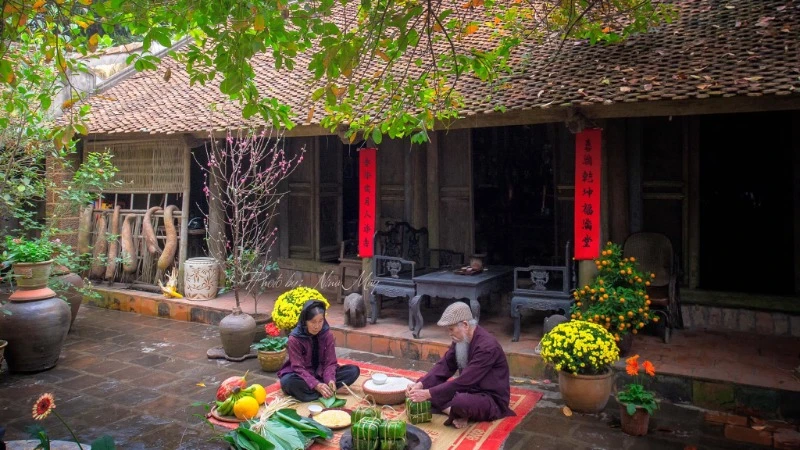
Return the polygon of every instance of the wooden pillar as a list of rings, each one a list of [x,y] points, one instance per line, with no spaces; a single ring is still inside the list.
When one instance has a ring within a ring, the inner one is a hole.
[[[630,207],[629,202],[628,171],[626,153],[626,131],[625,120],[619,120],[612,120],[608,122],[606,142],[606,151],[608,164],[606,172],[608,176],[603,179],[607,182],[608,198],[608,208],[604,213],[609,219],[609,239],[621,245],[630,233],[629,228],[630,223],[629,218]]]
[[[687,231],[685,235],[688,241],[688,269],[684,280],[689,288],[693,289],[697,288],[699,281],[700,243],[700,174],[699,119],[695,115],[685,119],[685,147],[688,163],[688,171],[686,185],[688,185],[686,206],[687,210]]]
[[[628,169],[629,201],[630,215],[630,233],[638,232],[643,230],[643,209],[642,186],[642,123],[640,118],[634,118],[627,121],[627,140],[626,144]]]
[[[427,145],[426,155],[427,193],[427,222],[429,234],[429,248],[439,248],[439,203],[440,199],[439,184],[439,163],[438,132],[432,130],[429,134],[429,141]]]
[[[184,145],[183,174],[183,193],[181,211],[182,209],[180,228],[179,255],[178,278],[178,285],[181,290],[183,289],[183,282],[184,264],[186,260],[188,252],[188,242],[189,238],[188,231],[188,226],[190,206],[191,178],[191,150],[188,145]]]
[[[791,120],[791,142],[793,158],[793,201],[794,245],[794,287],[795,293],[800,294],[800,112],[793,110]]]

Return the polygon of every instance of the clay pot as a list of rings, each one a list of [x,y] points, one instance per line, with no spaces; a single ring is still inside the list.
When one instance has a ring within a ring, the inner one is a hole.
[[[620,404],[620,418],[622,431],[633,436],[643,436],[647,434],[648,430],[650,415],[644,408],[637,408],[633,415],[628,414],[625,404]]]
[[[68,333],[71,316],[70,309],[67,303],[54,295],[47,298],[18,301],[13,299],[3,306],[12,314],[0,314],[0,339],[8,342],[5,358],[11,372],[36,372],[46,370],[56,365]]]
[[[53,260],[30,263],[13,263],[12,268],[14,275],[14,281],[19,289],[38,289],[46,287],[51,273]]]
[[[248,314],[243,313],[239,307],[235,307],[231,313],[223,318],[218,325],[223,348],[228,357],[239,358],[249,353],[256,333],[256,322],[254,318]]]
[[[287,351],[285,347],[283,350],[277,351],[266,351],[258,350],[258,357],[262,370],[268,372],[276,372],[282,367],[286,357]]]
[[[611,391],[613,379],[613,371],[607,369],[606,373],[599,375],[577,375],[562,371],[559,371],[558,377],[559,383],[559,389],[566,405],[575,412],[588,413],[598,413],[604,409],[609,399]]]
[[[82,293],[77,290],[84,286],[83,279],[78,275],[70,272],[52,277],[57,281],[57,285],[65,289],[58,289],[58,294],[69,304],[71,312],[70,331],[72,328],[82,303],[83,297]]]

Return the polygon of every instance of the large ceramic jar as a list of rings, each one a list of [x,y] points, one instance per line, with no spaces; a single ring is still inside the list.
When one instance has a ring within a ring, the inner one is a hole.
[[[83,294],[79,289],[84,287],[83,279],[77,274],[66,271],[54,274],[52,278],[57,281],[56,285],[53,289],[59,290],[58,294],[69,304],[71,311],[70,331],[71,331],[83,300]]]
[[[597,375],[582,375],[567,373],[569,372],[559,371],[559,390],[566,405],[574,411],[584,413],[598,413],[604,409],[609,399],[612,386],[614,372],[608,368],[605,374]]]
[[[202,257],[197,258],[190,258],[185,261],[184,278],[184,290],[185,298],[192,300],[209,300],[215,298],[218,292],[219,274],[219,266],[214,258]]]
[[[248,354],[253,343],[257,328],[255,319],[248,314],[243,313],[239,307],[235,307],[232,312],[221,320],[218,326],[222,343],[223,349],[228,357],[233,358],[240,358]]]
[[[37,372],[52,368],[57,362],[68,332],[71,319],[71,311],[67,303],[53,294],[49,298],[20,301],[10,301],[3,306],[12,314],[0,314],[0,339],[8,342],[4,356],[11,372]]]

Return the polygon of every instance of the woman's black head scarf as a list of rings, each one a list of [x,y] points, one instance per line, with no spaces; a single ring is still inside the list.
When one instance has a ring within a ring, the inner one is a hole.
[[[308,331],[306,324],[307,321],[313,318],[311,312],[316,307],[322,308],[323,314],[326,309],[325,305],[322,301],[313,299],[305,302],[302,309],[296,326],[289,335],[301,338],[309,338],[314,337]],[[329,330],[329,326],[326,319],[324,319],[324,323],[321,330],[317,335],[318,337]]]

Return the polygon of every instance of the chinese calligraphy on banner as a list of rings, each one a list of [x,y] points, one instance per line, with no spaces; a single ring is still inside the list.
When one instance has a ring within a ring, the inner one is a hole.
[[[359,223],[358,234],[359,238],[358,251],[360,257],[365,258],[373,256],[373,237],[375,230],[375,215],[376,207],[375,203],[376,173],[376,148],[365,148],[360,150],[359,155]]]
[[[593,259],[599,257],[600,247],[600,202],[601,180],[601,129],[586,129],[576,135],[575,172],[575,200],[574,223],[575,259],[580,260]]]

